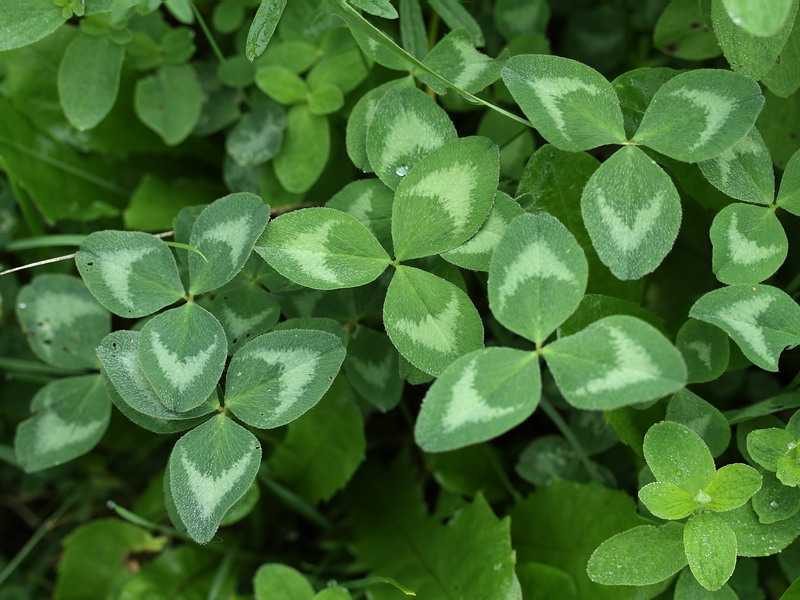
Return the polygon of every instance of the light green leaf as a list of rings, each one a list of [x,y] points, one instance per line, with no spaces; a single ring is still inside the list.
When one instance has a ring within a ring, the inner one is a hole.
[[[231,361],[226,379],[225,406],[237,417],[247,424],[259,428],[274,428],[291,422],[316,405],[330,386],[344,359],[345,349],[339,338],[333,334],[315,330],[292,329],[264,334],[252,340],[236,353]]]
[[[23,2],[16,0],[0,0],[0,13],[3,17],[0,27],[0,51],[10,50],[31,44],[51,34],[65,22],[61,7],[54,4],[53,0],[27,0]]]
[[[782,208],[795,215],[800,216],[800,151],[796,151],[789,160],[784,171],[776,203]]]
[[[792,9],[796,10],[796,4],[791,0],[767,0],[758,5],[748,0],[722,0],[722,4],[731,20],[752,35],[768,37],[777,33],[785,23],[793,14]]]
[[[494,204],[488,217],[476,234],[460,245],[451,250],[442,253],[441,257],[451,263],[463,268],[478,271],[489,271],[492,256],[500,240],[510,224],[515,218],[525,213],[518,203],[507,195],[499,191],[495,193]]]
[[[650,325],[634,317],[618,315],[604,318],[593,323],[579,333],[560,339],[544,347],[542,352],[560,390],[568,402],[578,408],[592,410],[611,409],[652,400],[675,392],[686,383],[686,368],[679,353],[662,334]]]
[[[761,80],[772,93],[783,98],[791,96],[800,86],[800,51],[800,19],[795,18],[794,26],[780,54],[780,62],[776,62],[767,74]]]
[[[140,333],[136,331],[125,331],[121,330],[112,333],[105,337],[97,348],[97,353],[105,373],[122,400],[134,410],[154,419],[171,420],[181,420],[198,418],[213,412],[220,406],[215,392],[210,395],[205,402],[196,408],[187,412],[176,412],[165,407],[145,376],[139,362],[138,353]]]
[[[255,82],[258,88],[275,101],[282,104],[288,105],[306,101],[309,91],[306,83],[300,75],[289,69],[282,66],[270,64],[259,68],[255,77]]]
[[[731,438],[730,426],[724,415],[715,407],[687,389],[681,389],[671,398],[667,407],[666,420],[679,423],[691,429],[700,436],[708,447],[714,457],[719,456],[726,450]]]
[[[553,597],[562,600],[577,600],[577,588],[572,577],[560,569],[536,562],[528,562],[517,565],[515,570],[519,578],[524,600],[548,600]]]
[[[777,471],[777,466],[778,460],[797,445],[797,440],[792,437],[786,430],[778,428],[768,428],[764,429],[757,429],[748,433],[746,443],[747,451],[754,461],[766,469],[773,472]]]
[[[728,583],[719,589],[713,592],[709,591],[700,585],[692,574],[690,569],[685,569],[680,572],[676,583],[673,600],[739,600],[739,596],[734,591]]]
[[[758,517],[749,503],[733,510],[721,513],[708,513],[714,514],[726,522],[735,532],[737,543],[737,555],[750,557],[757,556],[768,556],[781,551],[797,538],[800,533],[800,512],[785,520],[767,525],[759,522]]]
[[[423,62],[430,69],[451,82],[459,89],[472,93],[477,93],[498,80],[507,55],[494,59],[476,50],[469,33],[464,29],[457,29],[444,36],[427,55]],[[420,71],[418,78],[438,94],[444,94],[448,88],[439,80]]]
[[[800,486],[800,462],[797,457],[797,453],[795,452],[789,455],[781,457],[777,460],[776,476],[781,483],[786,486]]]
[[[722,512],[734,509],[743,505],[760,489],[762,484],[761,475],[753,468],[747,465],[739,463],[724,465],[717,471],[704,491],[711,499],[704,504],[707,509],[718,512]]]
[[[714,158],[731,148],[750,131],[764,102],[759,86],[748,77],[722,70],[697,69],[674,76],[660,88],[653,98],[634,137],[634,141],[647,146],[674,159],[686,162],[697,162]]]
[[[661,519],[678,520],[687,517],[701,506],[692,494],[670,483],[660,482],[655,482],[646,485],[639,490],[639,498],[644,505],[652,514]]]
[[[209,205],[196,219],[192,229],[189,245],[202,252],[205,258],[191,251],[188,256],[190,279],[189,294],[196,295],[219,288],[230,280],[241,270],[251,253],[253,246],[263,231],[269,219],[269,207],[257,196],[247,193],[239,193],[226,196]]]
[[[703,60],[718,57],[721,52],[710,26],[703,11],[703,6],[695,0],[672,0],[664,9],[653,30],[653,40],[656,48],[667,55],[686,60]]]
[[[383,310],[383,318],[387,333],[395,346],[406,359],[421,370],[437,376],[458,357],[483,346],[483,327],[479,314],[466,294],[454,284],[429,273],[412,267],[399,266],[389,286]]]
[[[161,240],[143,232],[99,231],[91,234],[83,241],[75,258],[77,268],[88,288],[101,304],[117,315],[128,318],[145,316],[175,302],[183,297],[184,292],[174,257],[168,246]]]
[[[226,140],[226,150],[228,154],[240,167],[247,169],[260,165],[274,157],[280,149],[286,124],[284,109],[273,103],[265,101],[242,117],[230,131]]]
[[[394,408],[401,400],[403,389],[403,381],[399,375],[399,355],[387,336],[364,326],[359,326],[351,337],[344,365],[350,384],[367,402],[384,412]]]
[[[611,84],[599,73],[587,65],[562,57],[542,55],[517,55],[508,60],[502,72],[504,81],[523,112],[547,141],[560,149],[568,151],[581,151],[608,144],[620,143],[626,139],[618,97]]]
[[[393,196],[393,191],[384,185],[379,179],[372,178],[358,180],[350,182],[329,200],[324,206],[344,212],[354,217],[368,229],[385,248],[391,249],[391,223]]]
[[[699,163],[699,167],[708,181],[727,196],[746,202],[768,205],[774,201],[775,178],[771,156],[757,128],[755,126],[748,134],[728,150],[715,158]]]
[[[134,108],[140,120],[159,135],[168,146],[177,145],[189,136],[199,120],[204,99],[203,91],[197,76],[192,66],[186,65],[164,65],[153,74],[137,81],[134,99]]]
[[[99,365],[94,349],[110,330],[110,315],[95,299],[77,277],[60,274],[44,274],[36,277],[19,291],[16,301],[16,316],[34,354],[50,365],[67,369],[80,369],[95,368]]]
[[[713,247],[712,262],[713,270],[718,280],[725,284],[758,283],[774,274],[783,263],[788,253],[788,240],[785,232],[774,211],[767,207],[760,207],[741,204],[731,204],[718,213],[715,217],[710,230],[710,235]]]
[[[351,388],[343,377],[339,377],[315,407],[288,425],[286,436],[275,449],[269,460],[271,475],[310,502],[315,504],[321,501],[326,501],[347,484],[365,458],[366,442],[363,417],[357,405]]]
[[[398,19],[398,13],[389,0],[347,0],[352,4],[370,14],[387,19]]]
[[[181,437],[176,444],[169,458],[170,491],[179,515],[189,534],[197,543],[205,544],[213,538],[225,513],[245,494],[255,478],[261,463],[261,445],[254,435],[235,423],[223,414],[219,414],[207,422]]]
[[[187,412],[199,406],[212,394],[222,373],[227,353],[227,345],[223,328],[209,312],[194,303],[187,303],[183,306],[163,312],[147,322],[140,332],[138,351],[139,361],[142,370],[164,406],[168,409],[177,412]]]
[[[455,449],[494,438],[514,427],[529,417],[538,405],[541,388],[538,360],[535,353],[505,348],[487,348],[464,355],[446,368],[426,393],[415,427],[415,441],[425,452],[441,452]]]
[[[581,212],[592,243],[602,261],[617,278],[625,280],[638,279],[656,269],[671,249],[680,229],[681,217],[680,197],[670,177],[639,148],[628,146],[617,151],[595,171],[584,189],[581,201]]]
[[[431,6],[447,25],[450,29],[455,30],[461,28],[465,29],[469,34],[475,46],[482,47],[484,44],[484,37],[480,25],[465,7],[462,5],[460,0],[429,0]]]
[[[24,470],[30,473],[65,463],[90,451],[101,439],[108,425],[111,403],[98,374],[60,379],[50,382],[39,390],[31,402],[31,410],[36,414],[18,425],[14,446],[17,459]]]
[[[263,54],[277,26],[287,2],[284,0],[262,0],[248,31],[245,49],[247,58],[251,61]]]
[[[312,114],[304,103],[290,108],[287,119],[287,130],[280,151],[274,158],[275,175],[286,191],[299,194],[308,191],[320,176],[328,161],[330,149],[330,127],[326,117]]]
[[[242,346],[255,337],[270,330],[279,320],[281,309],[276,299],[257,284],[249,282],[243,285],[228,289],[216,296],[211,306],[210,311],[220,323],[225,331],[228,344],[228,354],[232,355]]]
[[[763,369],[774,372],[778,370],[778,359],[784,348],[800,343],[800,307],[793,299],[780,289],[765,285],[738,284],[712,291],[701,297],[691,308],[689,316],[712,324],[725,331],[739,346],[746,357],[755,364]]]
[[[68,46],[60,63],[58,74],[58,88],[60,103],[69,122],[76,128],[83,131],[93,128],[107,116],[116,101],[125,50],[123,46],[113,43],[108,36],[93,36],[81,32]]]
[[[688,319],[678,332],[676,339],[676,345],[681,352],[687,367],[689,383],[700,383],[714,380],[724,373],[728,365],[730,353],[728,336],[719,328],[704,322],[693,319]]]
[[[644,439],[643,452],[648,465],[657,481],[673,484],[695,497],[710,483],[716,471],[713,459],[705,443],[694,431],[683,425],[668,421],[653,424],[647,432]]]
[[[457,139],[457,133],[446,112],[423,92],[415,88],[389,89],[378,102],[368,127],[366,139],[366,151],[370,165],[379,178],[391,189],[395,189],[412,168],[424,157],[447,142]]]
[[[328,587],[322,590],[313,597],[313,600],[352,600],[352,596],[347,589],[341,586],[336,586],[334,587]]]
[[[760,522],[766,524],[775,523],[787,519],[800,511],[800,488],[783,485],[773,473],[766,471],[761,472],[762,480],[762,488],[752,497],[752,507],[757,514]]]
[[[400,261],[428,256],[452,249],[464,242],[478,231],[491,209],[499,177],[499,155],[497,147],[486,137],[468,137],[449,142],[424,157],[410,170],[397,187],[393,204],[392,231],[395,255]]]
[[[488,284],[490,307],[497,320],[506,327],[540,345],[578,306],[584,293],[588,276],[588,266],[582,250],[568,230],[555,218],[546,213],[522,215],[513,221],[498,244],[491,261]]]
[[[728,580],[733,573],[736,564],[737,546],[737,538],[732,528],[715,513],[706,512],[693,515],[685,525],[683,538],[686,555],[692,573],[702,587],[710,591],[714,591],[721,588]]]
[[[271,222],[256,243],[255,250],[278,272],[289,279],[306,287],[326,290],[360,286],[375,280],[391,261],[389,256],[369,230],[351,215],[329,208],[318,207],[294,211],[281,216]]]
[[[790,34],[798,4],[797,0],[789,0],[789,13],[783,20],[779,28],[772,34],[765,36],[754,35],[747,30],[744,21],[738,22],[739,15],[731,14],[725,5],[732,0],[711,0],[711,17],[715,35],[733,71],[743,74],[755,80],[759,80],[767,74],[776,62]],[[762,2],[754,12],[762,14],[772,11]],[[769,0],[768,5],[777,2],[784,3],[788,0]],[[738,4],[742,4],[742,0],[733,0]],[[772,12],[781,13],[780,9]]]
[[[337,86],[331,83],[324,83],[317,86],[312,90],[308,100],[310,113],[317,115],[325,115],[334,113],[343,107],[344,103],[344,96],[342,90]]]
[[[686,566],[687,560],[683,550],[683,526],[676,523],[668,523],[658,527],[647,525],[641,525],[618,534],[606,540],[594,551],[589,559],[587,570],[589,576],[593,581],[605,585],[615,585],[638,586],[653,584],[667,579]]]
[[[304,576],[294,568],[279,563],[269,563],[261,566],[254,576],[253,585],[255,600],[312,600],[314,593],[314,589]]]

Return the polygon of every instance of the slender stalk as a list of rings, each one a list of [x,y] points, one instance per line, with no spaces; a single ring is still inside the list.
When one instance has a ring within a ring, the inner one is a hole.
[[[211,587],[207,596],[207,600],[216,600],[220,597],[225,580],[230,572],[233,558],[233,553],[227,553],[224,556],[215,574]]]
[[[14,252],[34,249],[65,246],[79,246],[87,236],[80,234],[55,234],[51,235],[40,235],[11,241],[5,246],[5,250],[9,252]]]
[[[540,401],[540,405],[544,411],[559,430],[567,441],[573,448],[578,458],[592,478],[599,482],[602,482],[602,478],[595,465],[589,458],[585,450],[575,434],[557,410],[544,397]]]
[[[226,59],[207,25],[201,13],[192,0],[190,0],[190,4],[197,20],[216,57],[221,64],[226,62]]]
[[[11,189],[21,213],[24,221],[31,235],[38,236],[44,234],[44,230],[39,216],[27,194],[19,186],[13,177],[8,178]]]

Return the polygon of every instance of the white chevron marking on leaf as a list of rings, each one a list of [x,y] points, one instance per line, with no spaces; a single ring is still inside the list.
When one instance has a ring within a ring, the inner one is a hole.
[[[468,423],[486,423],[513,411],[512,407],[490,407],[475,387],[477,357],[473,358],[466,366],[460,377],[452,387],[450,401],[443,419],[444,430],[448,432],[461,427]]]
[[[201,472],[189,458],[184,448],[181,458],[181,464],[188,477],[188,483],[195,501],[195,505],[203,520],[209,519],[226,495],[234,487],[236,483],[245,473],[255,454],[247,454],[238,460],[226,470],[217,476],[209,475]]]
[[[450,219],[455,230],[462,230],[466,225],[472,212],[473,196],[478,185],[478,177],[476,164],[470,163],[454,163],[445,168],[430,172],[413,185],[406,189],[405,193],[409,195],[435,199]]]
[[[693,350],[700,360],[706,367],[708,369],[712,369],[711,352],[711,345],[705,342],[699,340],[695,340],[686,345],[687,349]]]
[[[105,310],[97,303],[73,294],[55,293],[47,293],[38,297],[33,305],[36,312],[36,322],[44,324],[39,327],[44,330],[53,331],[72,326],[79,319],[86,316],[104,314]]]
[[[767,361],[771,361],[770,353],[762,330],[758,323],[758,318],[765,313],[774,300],[766,295],[747,299],[736,302],[718,314],[719,318],[735,331],[741,335],[754,352]]]
[[[270,365],[277,365],[280,370],[278,381],[277,405],[268,407],[272,410],[272,416],[277,417],[285,413],[294,404],[298,401],[306,388],[314,378],[315,372],[320,359],[320,353],[306,349],[288,349],[286,350],[262,350],[253,353],[251,357],[262,361]]]
[[[382,388],[391,376],[392,356],[388,352],[380,362],[369,361],[365,361],[355,356],[349,356],[350,364],[361,377],[371,385],[378,388]]]
[[[660,370],[643,347],[617,327],[605,326],[613,346],[616,366],[604,375],[588,382],[574,392],[578,395],[594,394],[619,390],[629,386],[654,379],[660,375]]]
[[[114,251],[103,254],[101,260],[97,261],[96,265],[100,272],[102,278],[115,298],[128,308],[135,308],[130,293],[130,280],[133,269],[133,264],[156,250],[152,247],[133,248]]]
[[[738,228],[738,217],[734,212],[731,216],[727,232],[728,245],[732,261],[737,264],[744,265],[751,265],[771,257],[780,252],[780,246],[776,245],[761,246],[756,242],[745,237]]]
[[[503,218],[492,212],[483,227],[474,236],[464,243],[449,252],[454,255],[476,255],[484,253],[494,249],[502,236],[505,230],[507,223]]]
[[[249,331],[264,320],[269,313],[265,312],[260,313],[247,317],[243,317],[235,313],[229,306],[222,305],[222,315],[224,323],[226,324],[230,334],[235,338],[238,338],[245,333]]]
[[[151,348],[155,355],[159,366],[164,376],[175,389],[180,393],[184,392],[203,372],[212,355],[216,340],[211,343],[207,348],[190,357],[182,358],[167,348],[161,340],[160,334],[155,331],[152,335]]]
[[[729,181],[731,170],[731,165],[737,156],[750,155],[757,155],[762,147],[754,140],[750,136],[746,136],[730,149],[713,160],[716,161],[722,185],[726,185]]]
[[[395,326],[415,343],[430,349],[443,352],[451,352],[455,347],[456,325],[458,320],[459,310],[457,298],[453,296],[448,302],[443,311],[436,315],[427,315],[420,321],[413,321],[409,319],[398,319]]]
[[[583,91],[592,96],[597,95],[601,90],[576,78],[562,77],[554,77],[552,78],[538,78],[530,83],[530,87],[538,97],[556,126],[565,137],[570,137],[565,130],[566,126],[561,108],[557,104],[565,95],[578,91]]]
[[[367,189],[354,198],[353,202],[349,206],[347,212],[362,223],[369,220],[373,211],[372,200],[375,191],[371,189]]]
[[[568,283],[576,283],[575,275],[546,243],[538,240],[526,248],[505,271],[502,284],[499,290],[499,297],[501,308],[505,305],[524,281],[536,278],[545,279],[549,278]]]
[[[664,192],[660,193],[652,199],[651,203],[638,210],[632,217],[633,224],[628,224],[607,201],[604,195],[599,190],[596,194],[600,216],[608,229],[608,239],[624,252],[631,252],[639,247],[647,234],[655,227],[663,208]]]
[[[329,284],[340,285],[340,279],[333,269],[327,265],[327,257],[329,253],[328,244],[329,237],[336,224],[333,220],[322,222],[318,229],[296,233],[291,248],[282,248],[281,252],[295,262],[297,267],[308,276]]]
[[[237,265],[241,259],[244,252],[247,241],[246,233],[249,229],[249,219],[246,215],[240,217],[220,222],[207,230],[201,235],[201,240],[208,240],[224,244],[230,249],[230,260],[232,266]]]
[[[104,421],[97,421],[81,424],[72,423],[65,420],[52,411],[47,411],[37,419],[36,434],[36,449],[39,454],[59,450],[84,441],[96,434],[104,425]]]
[[[453,83],[458,87],[464,89],[477,80],[491,64],[491,60],[489,57],[477,52],[470,42],[462,38],[452,38],[451,45],[462,66],[461,70],[453,79]]]
[[[418,113],[407,110],[401,110],[396,116],[384,137],[379,159],[380,163],[394,172],[399,167],[402,159],[410,155],[420,154],[424,155],[429,153],[443,144],[445,139],[430,122],[420,117]]]
[[[674,94],[691,102],[706,113],[706,124],[696,142],[689,149],[695,150],[704,145],[723,127],[735,105],[730,99],[708,90],[684,89],[677,89]]]

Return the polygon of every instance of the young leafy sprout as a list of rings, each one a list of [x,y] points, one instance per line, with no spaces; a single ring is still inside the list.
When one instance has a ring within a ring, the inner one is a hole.
[[[782,485],[793,487],[800,485],[800,451],[797,446],[800,441],[800,410],[791,417],[784,430],[776,427],[751,431],[747,437],[747,450],[753,460],[765,469],[775,474]]]

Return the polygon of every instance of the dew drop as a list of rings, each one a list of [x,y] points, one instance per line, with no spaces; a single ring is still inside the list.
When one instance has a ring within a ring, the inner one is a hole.
[[[770,502],[770,507],[773,508],[777,508],[779,505],[780,504],[776,501],[774,500]]]
[[[403,177],[408,173],[409,169],[409,167],[405,165],[400,165],[396,170],[396,174],[401,177]]]
[[[23,309],[27,308],[27,304],[25,303],[19,303],[18,306],[19,309]]]

